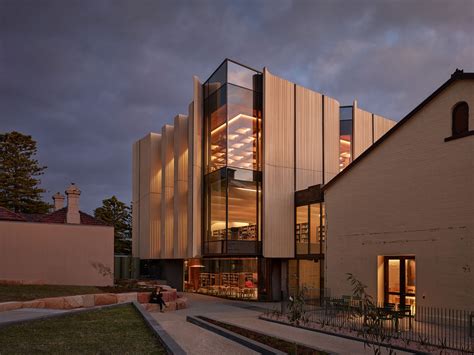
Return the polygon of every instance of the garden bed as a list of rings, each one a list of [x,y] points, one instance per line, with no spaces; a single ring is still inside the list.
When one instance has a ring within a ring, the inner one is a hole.
[[[197,316],[207,322],[223,328],[230,331],[255,341],[269,346],[275,349],[279,350],[288,354],[299,355],[319,354],[323,355],[327,353],[296,343],[287,341],[276,337],[271,336],[230,324],[212,319],[202,316]]]

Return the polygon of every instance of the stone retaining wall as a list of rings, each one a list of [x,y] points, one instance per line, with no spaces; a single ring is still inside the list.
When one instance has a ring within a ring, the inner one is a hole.
[[[93,294],[70,296],[46,298],[20,302],[8,302],[0,303],[0,312],[13,310],[23,308],[33,308],[62,309],[67,310],[81,308],[88,308],[96,306],[117,304],[136,301],[144,305],[145,309],[152,312],[160,310],[158,304],[148,304],[152,292],[130,292],[128,293],[120,293],[116,294],[112,293]],[[179,297],[175,289],[170,289],[163,292],[163,299],[168,306],[164,311],[173,311],[179,309],[187,308],[187,298]]]

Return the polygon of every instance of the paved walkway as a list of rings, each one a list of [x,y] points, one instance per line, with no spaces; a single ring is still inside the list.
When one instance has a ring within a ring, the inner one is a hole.
[[[218,335],[186,322],[186,315],[203,315],[211,318],[269,334],[292,342],[296,342],[333,353],[344,354],[373,354],[372,349],[364,349],[364,344],[361,342],[269,322],[258,319],[264,308],[274,308],[277,304],[234,301],[196,294],[186,294],[189,308],[170,313],[152,313],[153,316],[168,333],[172,337],[190,354],[220,354],[224,353],[235,354],[254,353],[248,349]],[[396,354],[405,354],[398,350]]]

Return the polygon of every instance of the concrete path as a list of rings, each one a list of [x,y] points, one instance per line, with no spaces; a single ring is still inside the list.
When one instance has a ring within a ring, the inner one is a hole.
[[[190,354],[220,354],[224,353],[235,354],[252,353],[252,351],[211,332],[202,329],[195,325],[186,322],[186,315],[201,315],[275,336],[293,342],[297,342],[318,349],[340,354],[373,354],[373,350],[364,348],[364,344],[357,341],[278,324],[261,320],[257,317],[262,314],[264,308],[275,308],[277,304],[266,303],[233,301],[207,296],[195,294],[186,294],[189,308],[170,313],[152,313],[152,315],[167,332],[171,336]],[[397,350],[396,354],[409,354]]]

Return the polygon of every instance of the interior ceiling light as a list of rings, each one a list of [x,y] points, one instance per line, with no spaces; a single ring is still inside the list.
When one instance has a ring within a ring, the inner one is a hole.
[[[253,141],[250,137],[248,137],[244,139],[243,138],[242,142],[247,143],[249,143]]]
[[[228,136],[229,140],[233,140],[237,138],[238,137],[240,136],[237,134],[229,134]]]
[[[245,134],[251,130],[250,128],[241,128],[237,130],[236,131],[236,132],[241,134]]]
[[[258,120],[254,117],[243,114],[239,114],[235,116],[227,122],[229,125],[234,122],[241,118],[244,118],[250,120]],[[226,123],[224,123],[222,124],[213,130],[211,131],[211,135],[214,134],[219,131],[225,127]]]
[[[242,147],[244,144],[242,143],[236,143],[232,145],[232,147],[237,148],[237,149]]]

